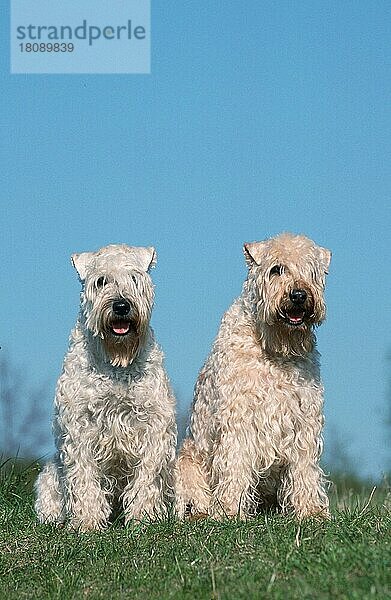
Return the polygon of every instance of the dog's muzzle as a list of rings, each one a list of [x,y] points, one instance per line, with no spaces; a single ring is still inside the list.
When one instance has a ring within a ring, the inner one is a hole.
[[[312,297],[308,294],[306,290],[299,288],[294,288],[289,293],[289,301],[283,307],[281,315],[284,321],[290,326],[297,327],[302,326],[306,319],[310,319],[313,312],[313,302]]]
[[[131,306],[129,302],[125,299],[121,299],[113,302],[112,307],[114,317],[111,322],[111,331],[114,335],[119,336],[124,336],[130,333],[132,327],[131,312]]]

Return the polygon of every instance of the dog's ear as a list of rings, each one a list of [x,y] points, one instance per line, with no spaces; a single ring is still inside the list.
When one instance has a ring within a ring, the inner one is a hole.
[[[73,266],[76,270],[78,274],[81,281],[83,282],[86,277],[86,273],[88,265],[91,261],[94,255],[94,252],[85,252],[83,253],[76,253],[71,255],[71,262]]]
[[[255,264],[260,265],[264,248],[265,242],[254,242],[250,243],[244,243],[243,250],[245,258],[248,268],[249,268]]]
[[[323,247],[318,247],[319,251],[320,259],[324,271],[327,275],[329,267],[332,255],[331,251]]]
[[[147,268],[147,272],[148,271],[156,266],[157,262],[157,255],[156,251],[154,247],[149,247],[145,249],[147,250],[149,254],[149,259],[148,257],[149,263]]]
[[[157,259],[157,255],[156,251],[154,247],[129,247],[129,251],[130,251],[137,266],[143,270],[143,271],[148,272],[156,265]]]

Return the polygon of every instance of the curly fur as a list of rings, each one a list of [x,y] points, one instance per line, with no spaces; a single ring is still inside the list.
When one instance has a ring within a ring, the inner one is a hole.
[[[239,515],[245,517],[254,515],[262,508],[275,507],[285,513],[293,513],[300,518],[317,514],[328,516],[328,504],[323,475],[318,463],[322,449],[323,393],[319,370],[319,355],[315,348],[314,327],[324,320],[326,311],[323,296],[324,285],[331,254],[305,237],[282,234],[276,238],[244,245],[244,251],[249,270],[241,295],[225,314],[211,353],[197,379],[188,437],[184,441],[177,461],[176,504],[179,516],[206,514],[215,517]],[[307,297],[300,310],[290,300],[290,292],[298,288],[305,290]]]
[[[112,245],[93,253],[74,254],[72,260],[83,284],[80,315],[70,338],[70,345],[57,386],[55,401],[54,432],[57,452],[53,461],[48,463],[39,476],[36,486],[37,496],[35,506],[40,522],[60,524],[69,520],[71,527],[83,530],[101,529],[106,526],[115,506],[122,505],[126,522],[133,518],[156,517],[165,514],[173,499],[173,473],[176,437],[174,398],[163,365],[163,355],[155,340],[149,321],[154,299],[153,286],[148,271],[156,260],[154,249]],[[113,302],[125,299],[131,308],[122,327],[129,328],[126,335],[115,335],[113,328],[120,321],[113,308]]]

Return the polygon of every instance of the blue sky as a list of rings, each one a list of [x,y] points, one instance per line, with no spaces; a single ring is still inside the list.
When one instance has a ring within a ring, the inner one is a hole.
[[[326,451],[341,441],[360,474],[377,477],[389,466],[386,428],[387,394],[390,390],[391,310],[391,214],[390,189],[391,5],[387,2],[264,1],[199,3],[192,0],[182,3],[152,1],[152,75],[9,75],[8,12],[1,18],[0,103],[2,196],[1,241],[1,350],[24,369],[28,383],[48,381],[47,420],[41,426],[50,429],[51,398],[77,312],[79,285],[69,259],[70,253],[96,249],[108,243],[123,242],[132,245],[156,245],[159,263],[153,274],[157,294],[153,324],[166,355],[166,364],[182,410],[189,405],[197,373],[209,351],[223,312],[240,292],[246,271],[242,251],[243,241],[259,240],[286,230],[306,234],[334,252],[327,287],[328,317],[318,336],[326,394]]]

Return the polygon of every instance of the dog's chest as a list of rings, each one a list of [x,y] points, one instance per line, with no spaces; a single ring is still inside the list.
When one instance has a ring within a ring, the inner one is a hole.
[[[116,383],[110,382],[110,385],[102,384],[99,390],[99,395],[88,404],[88,413],[96,441],[96,445],[103,459],[110,459],[117,456],[124,456],[128,459],[139,456],[149,419],[149,410],[143,398],[138,392],[137,385],[125,385],[121,382]]]
[[[316,365],[304,360],[299,359],[295,361],[263,361],[258,365],[256,381],[256,392],[253,397],[253,408],[255,422],[259,421],[264,426],[273,428],[277,431],[295,428],[296,424],[314,411],[318,412],[321,407],[319,403],[321,399],[321,384],[317,375]]]

